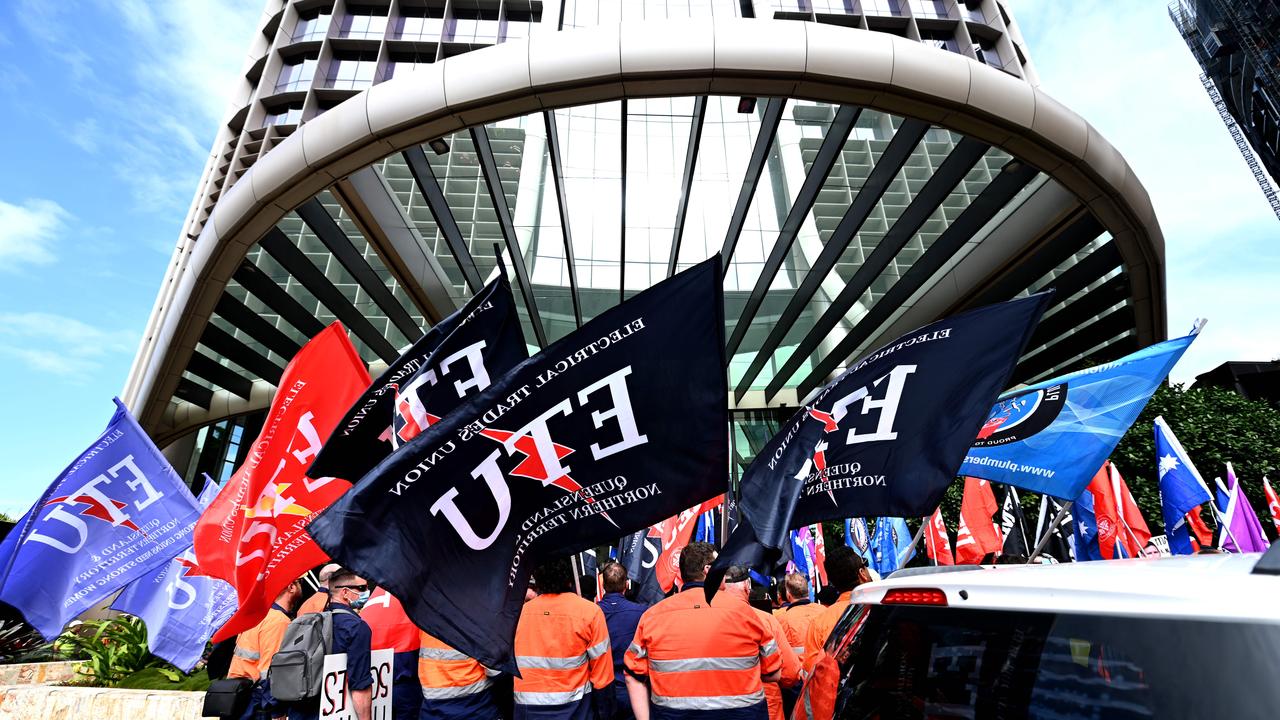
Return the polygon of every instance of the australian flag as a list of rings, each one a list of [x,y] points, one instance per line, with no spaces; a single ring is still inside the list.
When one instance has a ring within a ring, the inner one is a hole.
[[[1022,350],[1045,309],[1051,295],[1044,293],[975,310],[930,324],[890,342],[854,364],[803,406],[759,453],[742,477],[742,522],[719,557],[707,582],[708,596],[713,595],[725,570],[736,563],[766,569],[776,561],[790,528],[848,516],[926,517],[932,514],[986,418],[992,402],[1009,381]]]
[[[1162,515],[1171,554],[1189,555],[1194,552],[1190,531],[1187,524],[1187,514],[1200,505],[1211,501],[1211,497],[1200,474],[1163,417],[1157,417],[1154,422],[1155,453],[1158,465],[1158,478],[1162,507]]]
[[[728,464],[727,419],[720,260],[718,255],[615,306],[498,379],[388,457],[309,526],[313,538],[331,557],[390,590],[418,626],[488,667],[514,672],[513,639],[529,574],[540,562],[601,544],[646,527],[723,492]]]
[[[168,661],[185,672],[189,672],[200,659],[211,635],[233,615],[237,607],[237,593],[231,585],[221,580],[202,575],[196,565],[194,549],[188,546],[183,554],[175,558],[157,572],[136,581],[123,590],[110,607],[142,619],[146,626],[148,647],[154,655]],[[220,487],[210,480],[205,486],[198,500],[203,509],[216,497]]]
[[[192,529],[200,513],[195,498],[118,398],[115,412],[103,434],[65,469],[0,544],[0,561],[4,567],[0,580],[0,599],[21,611],[25,619],[48,640],[55,638],[69,621],[133,581],[149,575],[190,546]]]
[[[466,305],[434,326],[376,379],[367,391],[352,405],[305,474],[312,478],[335,477],[355,482],[400,446],[461,404],[464,399],[480,391],[528,357],[511,289],[505,277],[499,277],[482,289]]]

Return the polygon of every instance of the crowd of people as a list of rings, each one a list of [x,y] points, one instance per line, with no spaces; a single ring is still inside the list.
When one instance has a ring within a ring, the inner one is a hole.
[[[302,585],[294,581],[276,599],[269,614],[258,626],[236,637],[227,676],[253,682],[244,720],[319,718],[319,698],[283,704],[271,694],[269,669],[293,618],[322,611],[332,611],[331,653],[347,655],[346,686],[358,720],[371,720],[371,650],[394,649],[393,712],[395,720],[691,720],[696,718],[778,720],[789,716],[805,678],[822,671],[823,645],[851,602],[852,589],[873,579],[865,561],[849,547],[833,547],[824,560],[829,585],[815,603],[806,575],[791,573],[775,586],[762,584],[744,566],[731,567],[712,603],[706,600],[705,581],[718,552],[712,544],[694,541],[684,548],[679,559],[680,586],[653,606],[637,603],[624,565],[609,561],[599,569],[603,598],[593,603],[598,587],[578,582],[569,558],[552,560],[534,570],[514,638],[518,677],[492,670],[413,625],[393,597],[347,569],[329,564],[319,571],[320,590],[304,600]],[[214,675],[220,648],[215,648],[208,665]]]

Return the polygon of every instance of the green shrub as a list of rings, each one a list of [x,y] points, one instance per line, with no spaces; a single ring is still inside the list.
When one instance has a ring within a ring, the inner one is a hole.
[[[155,667],[138,671],[121,679],[115,686],[119,688],[190,691],[204,691],[208,689],[211,681],[206,671],[202,669],[194,672],[190,675],[185,675],[175,669]]]
[[[146,627],[140,619],[129,616],[121,616],[113,619],[84,622],[70,627],[55,642],[55,646],[62,654],[83,658],[77,671],[98,685],[112,687],[125,678],[139,671],[151,668],[163,668],[168,664],[151,654],[147,646]]]

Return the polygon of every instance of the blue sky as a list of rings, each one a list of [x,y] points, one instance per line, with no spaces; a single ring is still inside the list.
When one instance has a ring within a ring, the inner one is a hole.
[[[11,0],[0,5],[0,160],[0,330],[0,454],[6,461],[0,480],[0,511],[22,513],[59,471],[99,433],[111,413],[110,397],[120,392],[226,103],[262,8],[262,0],[85,0],[75,3]],[[1044,89],[1087,118],[1126,156],[1151,194],[1166,235],[1170,330],[1179,333],[1199,317],[1211,318],[1204,333],[1173,373],[1183,382],[1227,359],[1265,360],[1280,356],[1280,326],[1268,317],[1280,303],[1280,243],[1274,242],[1280,228],[1197,80],[1198,69],[1158,3],[1018,0],[1013,3]]]

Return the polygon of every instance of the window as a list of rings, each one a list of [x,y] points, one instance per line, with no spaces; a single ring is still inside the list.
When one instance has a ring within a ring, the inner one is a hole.
[[[336,89],[360,90],[372,86],[376,71],[376,53],[363,53],[350,55],[338,56],[331,61],[326,79],[326,87]]]
[[[915,17],[924,18],[949,18],[946,0],[911,0],[912,13]]]
[[[970,0],[965,0],[957,5],[962,18],[966,20],[983,24],[987,23],[985,15],[981,8],[981,3]]]
[[[508,10],[502,26],[499,41],[527,38],[532,24],[538,22],[541,17],[541,10],[536,10],[532,12]]]
[[[282,67],[275,90],[277,93],[286,92],[304,91],[309,88],[315,75],[317,60],[313,56],[288,62]]]
[[[869,15],[892,16],[903,16],[903,12],[900,0],[860,0],[863,13]]]
[[[323,39],[327,32],[331,18],[329,14],[314,14],[309,17],[300,17],[295,27],[292,37],[292,42],[318,41]]]
[[[921,30],[921,43],[925,45],[934,47],[945,50],[950,52],[959,53],[960,49],[959,45],[955,38],[954,32],[950,31],[928,30]]]
[[[267,127],[278,125],[296,125],[300,123],[302,119],[303,104],[298,102],[272,109],[268,109],[267,114],[263,121],[262,126]]]
[[[411,72],[434,62],[435,57],[434,52],[410,53],[394,53],[388,63],[384,79],[388,79]]]
[[[973,49],[978,60],[983,63],[999,69],[1003,69],[1004,65],[997,50],[993,41],[983,39],[978,42],[973,44]]]
[[[396,19],[392,35],[396,39],[410,41],[423,41],[436,42],[440,40],[444,29],[443,8],[404,8],[405,15]]]
[[[343,18],[339,36],[344,38],[363,39],[380,39],[384,37],[387,25],[387,17],[383,14],[374,14],[382,11],[373,10],[365,11],[358,11],[352,8],[352,13]]]
[[[495,44],[498,40],[499,28],[498,10],[458,8],[454,7],[455,17],[451,23],[446,23],[446,39],[453,42],[462,43]]]

